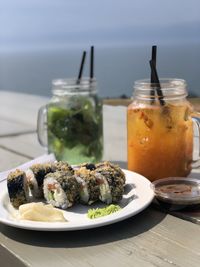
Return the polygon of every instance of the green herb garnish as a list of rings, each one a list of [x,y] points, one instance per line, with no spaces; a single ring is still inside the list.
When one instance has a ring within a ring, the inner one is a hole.
[[[87,214],[88,218],[93,219],[109,215],[118,211],[122,209],[121,208],[119,205],[116,205],[112,204],[108,206],[103,208],[89,209]]]
[[[96,99],[91,98],[82,96],[76,96],[69,99],[67,105],[63,106],[60,104],[53,103],[48,106],[47,118],[48,134],[48,144],[49,152],[53,152],[58,160],[65,160],[73,164],[89,161],[90,162],[96,162],[101,160],[103,151],[103,140],[102,135],[103,131],[102,124],[102,107],[101,103],[98,103]]]

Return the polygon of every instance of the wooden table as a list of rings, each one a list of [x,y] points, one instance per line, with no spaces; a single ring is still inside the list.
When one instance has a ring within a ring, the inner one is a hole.
[[[99,228],[89,230],[69,232],[40,232],[17,229],[1,224],[0,225],[0,266],[4,267],[11,266],[16,267],[20,266],[49,267],[79,266],[83,267],[100,266],[108,267],[113,266],[146,266],[175,266],[177,267],[200,266],[200,229],[199,225],[193,223],[159,211],[150,206],[139,214],[127,220],[111,225]],[[42,105],[46,103],[47,99],[33,96],[16,94],[12,93],[0,92],[0,171],[7,170],[38,156],[44,154],[44,150],[38,143],[36,133],[36,116],[38,108]],[[106,149],[104,157],[109,160],[120,161],[123,166],[121,167],[126,167],[126,135],[125,131],[126,119],[126,107],[118,107],[104,106],[104,128]]]

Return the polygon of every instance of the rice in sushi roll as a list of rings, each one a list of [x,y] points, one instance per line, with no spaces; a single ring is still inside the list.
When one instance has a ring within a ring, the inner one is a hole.
[[[43,197],[43,182],[45,175],[47,175],[49,173],[54,172],[56,168],[55,167],[54,163],[47,163],[43,164],[35,164],[30,167],[26,172],[27,180],[30,190],[31,194],[33,198],[39,198]]]
[[[8,192],[11,204],[13,205],[13,207],[17,208],[21,205],[27,203],[29,199],[28,193],[28,189],[25,172],[21,171],[17,169],[16,171],[10,173],[7,178],[7,184]]]
[[[79,195],[79,185],[77,181],[74,176],[69,173],[67,173],[63,171],[58,171],[56,172],[47,174],[45,177],[43,186],[44,196],[47,202],[51,204],[55,207],[66,209],[69,207],[71,207],[74,203],[78,201]]]
[[[92,171],[84,166],[83,164],[83,166],[76,170],[75,171],[75,176],[80,186],[79,193],[80,198],[80,202],[84,204],[91,204],[98,200],[99,200],[100,189],[99,185],[99,181],[96,179],[94,171]]]
[[[96,167],[95,171],[97,179],[99,179],[100,187],[100,200],[108,204],[115,203],[119,202],[122,199],[124,191],[125,179],[125,175],[119,166],[112,164],[109,162],[105,162],[97,164],[96,163]]]

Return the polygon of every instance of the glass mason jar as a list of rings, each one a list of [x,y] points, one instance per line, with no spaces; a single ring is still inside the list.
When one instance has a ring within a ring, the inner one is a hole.
[[[194,134],[193,130],[196,125],[199,133],[199,125],[198,120],[199,114],[194,112],[192,106],[186,99],[187,94],[186,81],[179,79],[160,79],[161,88],[163,96],[157,92],[158,84],[151,84],[149,80],[140,80],[135,82],[134,89],[133,101],[128,107],[127,113],[128,151],[128,169],[140,173],[152,181],[166,177],[179,177],[187,176],[191,170],[193,161],[193,140]]]
[[[102,103],[99,101],[97,93],[97,84],[95,79],[83,78],[77,82],[77,79],[57,79],[52,81],[53,88],[52,90],[53,96],[48,104],[40,109],[38,115],[38,136],[39,142],[43,145],[47,145],[49,153],[53,152],[57,160],[64,160],[71,164],[77,164],[85,162],[89,162],[93,163],[102,159],[103,149],[103,136],[102,113]],[[47,144],[46,144],[44,135],[45,129],[44,125],[47,125],[46,129],[47,139]]]

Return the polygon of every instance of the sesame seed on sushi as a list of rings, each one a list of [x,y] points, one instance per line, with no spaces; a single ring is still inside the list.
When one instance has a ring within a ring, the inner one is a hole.
[[[70,207],[75,203],[78,202],[79,196],[79,185],[77,181],[74,176],[69,173],[67,173],[63,171],[58,171],[56,172],[47,174],[45,177],[43,187],[44,196],[47,202],[47,203],[51,204],[55,207],[66,209]]]
[[[79,190],[80,202],[83,204],[88,204],[90,205],[95,202],[99,200],[100,189],[99,188],[99,183],[95,176],[95,173],[89,169],[85,168],[87,167],[82,167],[76,170],[75,171],[75,176],[80,186]]]
[[[13,172],[10,173],[7,178],[7,184],[8,192],[11,204],[13,205],[13,207],[17,208],[21,205],[27,203],[29,199],[28,193],[28,189],[25,172],[21,171],[17,169]]]
[[[99,175],[99,179],[102,179],[102,181],[100,193],[100,200],[108,204],[112,203],[116,203],[120,201],[122,199],[124,191],[125,179],[125,175],[119,166],[112,164],[109,162],[101,162],[103,163],[96,164],[95,174]]]
[[[73,175],[74,173],[74,171],[72,167],[67,162],[61,161],[60,161],[53,163],[53,164],[55,171],[62,171],[69,174]]]

